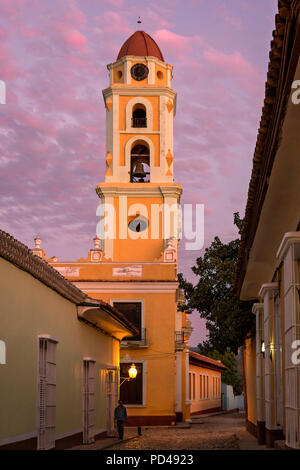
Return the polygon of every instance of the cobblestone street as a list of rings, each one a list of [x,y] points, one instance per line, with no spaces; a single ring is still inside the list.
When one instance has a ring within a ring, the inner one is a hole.
[[[245,419],[243,415],[239,413],[231,413],[227,414],[220,414],[212,416],[200,416],[192,420],[191,427],[187,428],[173,427],[142,428],[142,436],[138,437],[136,428],[125,428],[124,442],[121,442],[116,439],[106,439],[98,441],[90,446],[79,446],[73,449],[89,449],[100,450],[105,448],[111,450],[214,450],[221,449],[240,450],[263,450],[267,448],[262,445],[258,445],[256,439],[249,433],[245,430]]]

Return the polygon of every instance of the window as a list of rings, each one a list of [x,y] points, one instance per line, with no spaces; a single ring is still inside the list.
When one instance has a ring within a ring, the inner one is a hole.
[[[194,401],[196,398],[196,374],[193,372],[189,372],[189,397],[190,401]]]
[[[120,388],[120,398],[124,404],[131,405],[143,405],[143,383],[144,379],[143,374],[144,367],[143,363],[134,362],[137,369],[137,375],[135,379],[128,380],[124,382]],[[131,361],[127,363],[120,363],[120,377],[122,383],[122,378],[128,378],[128,371],[131,365]]]
[[[94,432],[95,410],[95,360],[90,358],[84,358],[83,361],[83,443],[86,444],[94,442]]]
[[[148,145],[143,142],[145,141],[140,141],[141,143],[135,145],[131,150],[131,157],[130,178],[130,182],[135,183],[145,183],[150,182],[150,153]]]
[[[128,224],[128,227],[131,231],[136,232],[136,233],[145,231],[148,227],[148,222],[147,218],[141,215],[136,215],[136,216],[132,218]]]
[[[141,341],[142,337],[142,302],[114,302],[113,304],[115,308],[125,315],[128,320],[135,326],[139,329],[139,334],[134,337],[127,337],[123,339],[126,341]]]
[[[200,399],[208,399],[209,397],[209,376],[204,374],[200,374],[200,384],[199,382],[200,388]]]
[[[56,348],[58,341],[47,335],[38,337],[39,344],[38,367],[38,450],[47,450],[55,447],[56,415]]]
[[[135,128],[145,128],[147,127],[147,123],[146,110],[145,106],[141,104],[137,104],[133,107],[132,120],[132,127]]]
[[[220,377],[218,376],[214,376],[212,377],[213,381],[213,391],[212,389],[213,394],[213,398],[220,398],[221,394],[220,385]]]

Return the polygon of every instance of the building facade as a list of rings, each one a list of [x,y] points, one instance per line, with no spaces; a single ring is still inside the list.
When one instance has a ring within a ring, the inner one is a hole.
[[[136,328],[118,311],[104,302],[91,299],[62,276],[45,261],[31,252],[28,248],[4,232],[0,230],[0,296],[1,300],[0,319],[0,338],[2,346],[0,369],[0,449],[39,449],[64,448],[76,444],[89,443],[112,432],[114,427],[113,413],[118,399],[120,342],[123,338],[137,334]]]
[[[258,438],[259,442],[273,447],[275,440],[282,440],[289,448],[300,449],[300,295],[300,192],[299,188],[300,166],[299,150],[300,146],[299,122],[300,118],[299,82],[300,78],[300,1],[279,1],[279,11],[275,18],[276,28],[273,33],[266,87],[266,93],[255,151],[245,217],[242,232],[238,266],[237,289],[242,300],[254,300],[253,313],[256,318],[256,337],[248,340],[246,351],[246,376],[248,411],[248,427]]]
[[[221,373],[225,371],[226,367],[221,362],[199,354],[193,351],[189,351],[189,387],[190,411],[191,415],[201,414],[219,411],[222,409],[221,394]]]
[[[134,425],[172,424],[189,418],[188,379],[189,358],[187,340],[191,329],[185,314],[178,307],[180,299],[177,277],[177,248],[180,231],[180,206],[181,186],[173,181],[173,121],[176,109],[176,92],[171,88],[172,66],[166,63],[158,46],[151,37],[142,31],[137,31],[124,43],[115,62],[108,65],[109,75],[109,85],[103,92],[106,115],[106,170],[105,181],[97,186],[96,191],[100,199],[98,211],[99,221],[93,248],[86,259],[70,262],[51,259],[52,265],[79,288],[95,299],[102,299],[118,309],[140,330],[134,338],[126,338],[121,344],[121,376],[129,363],[134,362],[138,370],[136,382],[124,382],[119,393],[128,408],[129,424]]]

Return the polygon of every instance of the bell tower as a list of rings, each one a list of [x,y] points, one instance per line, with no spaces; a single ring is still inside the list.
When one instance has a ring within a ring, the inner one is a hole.
[[[96,189],[100,202],[97,213],[99,217],[94,245],[86,257],[73,262],[62,262],[52,259],[51,264],[92,298],[103,300],[113,306],[136,327],[137,335],[115,343],[115,353],[120,359],[120,377],[126,377],[131,364],[135,363],[138,373],[135,380],[122,382],[120,389],[120,399],[127,405],[130,425],[135,426],[170,425],[189,418],[189,360],[188,339],[191,331],[186,313],[180,308],[181,296],[177,276],[177,247],[180,235],[180,199],[182,191],[180,184],[174,183],[173,170],[173,123],[176,107],[176,92],[171,88],[172,66],[166,63],[158,46],[152,38],[143,31],[136,31],[122,46],[116,61],[108,65],[109,75],[109,86],[103,91],[106,113],[106,130],[105,181],[99,184]],[[97,317],[97,325],[104,328],[104,317]],[[112,335],[117,337],[118,325]]]
[[[98,236],[102,239],[104,256],[114,262],[123,261],[155,262],[164,260],[164,251],[172,246],[173,251],[177,252],[177,244],[179,228],[178,219],[179,214],[175,207],[180,202],[181,186],[174,183],[173,170],[173,121],[176,109],[176,92],[171,88],[172,72],[173,67],[165,62],[159,47],[149,35],[142,31],[136,31],[122,46],[116,61],[108,65],[110,86],[103,90],[106,113],[106,167],[105,182],[97,185],[97,193],[106,212],[110,212],[110,222],[115,228],[108,233],[104,232],[104,222]],[[175,262],[177,253],[169,259]]]

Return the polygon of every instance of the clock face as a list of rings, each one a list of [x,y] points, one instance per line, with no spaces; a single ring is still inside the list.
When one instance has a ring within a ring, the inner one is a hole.
[[[146,219],[147,218],[141,215],[129,222],[128,226],[131,231],[136,232],[141,232],[147,229],[148,227],[148,220]]]
[[[148,76],[149,70],[147,66],[141,63],[137,63],[131,67],[131,74],[132,78],[138,81],[144,80]]]

